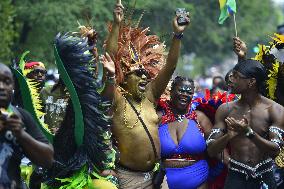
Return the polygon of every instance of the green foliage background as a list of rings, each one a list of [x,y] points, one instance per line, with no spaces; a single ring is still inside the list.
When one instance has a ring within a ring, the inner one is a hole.
[[[94,26],[99,33],[99,45],[100,53],[103,53],[102,45],[107,35],[107,30],[106,23],[112,20],[112,11],[116,0],[19,0],[0,0],[0,42],[1,46],[0,51],[0,61],[8,63],[15,57],[20,57],[21,53],[27,50],[31,51],[29,59],[41,61],[52,66],[54,61],[52,47],[53,39],[58,32],[76,31],[78,26],[77,21],[83,24],[90,24]],[[176,7],[183,7],[190,11],[191,23],[185,34],[183,41],[183,47],[182,54],[195,53],[196,57],[193,62],[189,62],[194,66],[194,73],[202,73],[205,68],[213,64],[219,64],[227,57],[232,55],[232,38],[235,32],[232,18],[228,19],[224,25],[219,25],[217,21],[220,14],[218,0],[155,0],[137,0],[133,17],[134,20],[139,18],[140,14],[145,10],[145,14],[140,24],[142,26],[151,28],[151,32],[158,34],[167,45],[170,40],[172,31],[171,23]],[[275,7],[270,0],[236,0],[237,4],[237,13],[236,17],[239,36],[249,44],[251,49],[257,42],[265,42],[269,40],[268,35],[272,35],[283,17],[282,13],[279,8]],[[178,69],[180,73],[184,72],[184,65],[190,63],[181,59]],[[133,6],[135,0],[122,0],[122,3],[127,7]]]

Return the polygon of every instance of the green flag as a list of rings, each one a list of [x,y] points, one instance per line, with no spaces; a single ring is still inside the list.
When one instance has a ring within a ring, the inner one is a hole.
[[[218,22],[219,24],[223,24],[226,19],[230,16],[235,14],[236,12],[236,4],[235,0],[219,0],[220,8],[221,11]]]

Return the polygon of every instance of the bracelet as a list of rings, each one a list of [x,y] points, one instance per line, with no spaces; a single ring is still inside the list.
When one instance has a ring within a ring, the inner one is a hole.
[[[183,33],[177,33],[173,32],[174,38],[179,39],[177,40],[181,40],[183,37]]]
[[[255,134],[253,130],[249,127],[248,128],[248,129],[246,133],[245,132],[246,137],[248,137],[250,139],[254,138]]]
[[[109,80],[114,80],[115,78],[115,74],[111,74],[111,76],[107,71],[106,75],[106,79]]]

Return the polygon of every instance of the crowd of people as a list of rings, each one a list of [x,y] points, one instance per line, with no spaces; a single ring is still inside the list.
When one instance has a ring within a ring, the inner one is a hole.
[[[96,30],[88,26],[79,26],[80,32],[58,34],[54,41],[54,54],[59,75],[58,80],[52,85],[45,86],[47,75],[46,66],[42,62],[26,61],[24,56],[19,63],[8,67],[0,62],[0,189],[38,189],[42,188],[77,189],[93,188],[106,189],[156,189],[160,188],[179,189],[238,189],[242,187],[253,189],[274,189],[283,187],[284,152],[283,147],[284,121],[284,108],[281,100],[282,94],[280,87],[284,77],[284,62],[278,61],[271,49],[283,49],[284,36],[277,35],[270,49],[261,49],[254,59],[247,58],[247,46],[238,36],[233,39],[233,50],[238,57],[238,63],[223,77],[218,75],[212,79],[212,89],[204,91],[198,90],[196,82],[188,77],[176,76],[172,79],[178,60],[184,32],[191,25],[189,15],[185,12],[175,16],[172,21],[173,37],[167,54],[164,45],[156,35],[148,35],[148,29],[124,20],[124,7],[121,0],[117,0],[113,14],[113,22],[104,46],[105,53],[99,56],[96,46],[98,36]],[[101,78],[99,64],[103,66]]]

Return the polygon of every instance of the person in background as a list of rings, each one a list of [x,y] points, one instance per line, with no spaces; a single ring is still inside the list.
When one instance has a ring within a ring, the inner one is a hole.
[[[49,127],[53,134],[57,134],[56,133],[60,126],[65,116],[65,111],[68,103],[69,97],[69,95],[64,83],[60,77],[58,81],[55,85],[51,86],[47,86],[43,88],[40,95],[41,99],[44,99],[44,110],[45,114],[44,117],[44,121]]]
[[[223,77],[221,76],[214,76],[212,80],[212,89],[210,91],[211,96],[215,96],[213,95],[217,94],[218,91],[221,92],[227,91],[227,88],[226,83]]]
[[[28,71],[27,72],[26,76],[28,79],[32,79],[36,82],[38,83],[38,90],[39,94],[40,92],[43,88],[45,84],[46,77],[47,71],[43,63],[41,62],[27,62],[25,65],[24,70]]]

